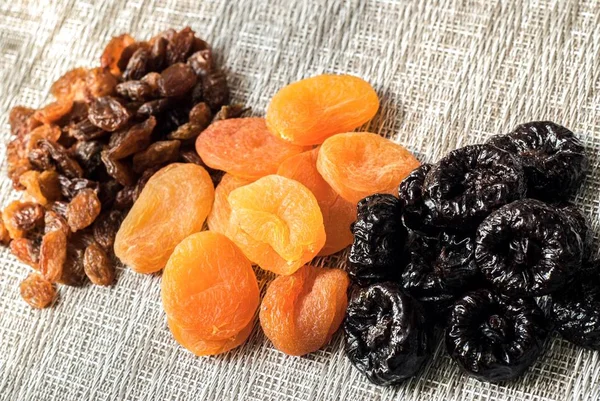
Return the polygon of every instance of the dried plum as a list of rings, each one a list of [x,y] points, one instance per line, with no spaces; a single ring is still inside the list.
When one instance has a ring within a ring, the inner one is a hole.
[[[391,194],[375,194],[359,201],[357,208],[357,220],[352,226],[354,241],[351,247],[348,260],[350,266],[349,271],[350,277],[359,282],[365,282],[380,281],[398,278],[402,272],[403,267],[403,251],[406,238],[406,232],[401,221],[401,211],[399,200]]]
[[[396,384],[415,375],[427,361],[432,352],[432,332],[421,305],[411,297],[402,292],[398,284],[390,282],[376,284],[357,290],[350,299],[344,324],[345,340],[345,353],[356,368],[368,377],[370,381],[379,385],[387,385]]]
[[[432,213],[431,221],[436,226],[470,229],[474,228],[494,210],[513,201],[524,198],[526,189],[524,173],[521,164],[511,155],[490,145],[471,145],[452,151],[438,162],[426,176],[423,188],[425,201]]]
[[[432,164],[423,164],[414,170],[403,180],[399,186],[399,197],[402,208],[402,219],[405,226],[411,230],[430,235],[435,235],[441,230],[432,224],[432,214],[424,198],[423,187],[426,177],[432,168]]]
[[[583,244],[583,253],[582,260],[586,261],[590,260],[592,248],[593,234],[589,226],[588,220],[574,204],[568,202],[564,202],[556,205],[559,210],[570,223],[582,240]]]
[[[558,332],[567,340],[577,345],[594,350],[600,350],[600,261],[596,260],[587,264],[575,278],[571,285],[565,287],[551,295],[552,305],[550,311],[550,316]]]
[[[521,161],[527,178],[528,192],[528,197],[549,201],[565,200],[578,190],[585,176],[589,163],[584,147],[571,131],[564,127],[549,121],[534,121],[517,126],[511,133],[492,137],[488,143],[514,155]]]
[[[526,298],[510,298],[499,295],[487,289],[481,289],[467,294],[454,304],[446,331],[445,340],[448,352],[452,358],[465,372],[483,381],[498,382],[514,379],[521,375],[529,366],[535,362],[542,351],[544,341],[548,333],[548,327],[542,312],[533,300]]]
[[[551,293],[568,283],[573,274],[581,268],[583,252],[583,241],[577,233],[576,227],[556,209],[540,201],[531,198],[514,202],[499,209],[484,220],[477,230],[475,258],[478,267],[486,278],[503,293],[518,296],[539,296]]]

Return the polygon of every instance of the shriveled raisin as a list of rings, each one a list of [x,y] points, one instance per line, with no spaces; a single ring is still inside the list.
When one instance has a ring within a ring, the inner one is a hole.
[[[104,130],[111,132],[115,131],[124,126],[129,120],[131,116],[128,110],[117,98],[110,96],[103,96],[95,99],[92,103],[89,110],[89,119],[91,123]]]
[[[101,205],[95,191],[90,189],[83,189],[72,199],[67,208],[67,221],[73,232],[80,230],[92,224],[101,211]]]
[[[63,269],[67,254],[67,237],[62,230],[54,230],[48,232],[43,236],[40,251],[40,256],[39,263],[41,272],[44,277],[51,282],[55,282],[59,280],[63,273]]]
[[[141,123],[134,125],[126,130],[115,133],[111,138],[109,144],[109,151],[112,158],[116,160],[124,158],[147,148],[151,141],[151,136],[156,124],[156,118],[152,116]]]
[[[9,124],[11,128],[11,135],[19,137],[24,136],[30,130],[29,123],[30,119],[36,111],[34,109],[22,106],[15,106],[10,110],[9,117]]]
[[[187,59],[187,64],[193,69],[197,76],[201,77],[209,74],[213,70],[213,65],[212,54],[210,50],[206,49],[205,50],[201,50],[194,53]]]
[[[93,181],[83,178],[78,178],[70,179],[64,176],[59,176],[60,190],[63,196],[69,200],[76,196],[78,193],[84,189],[92,189],[97,192],[99,189],[99,185],[97,182]]]
[[[96,243],[91,243],[85,250],[83,264],[85,273],[92,283],[101,286],[108,286],[114,281],[115,275],[115,271],[114,266],[107,253],[103,250],[101,246]]]
[[[206,103],[210,106],[213,111],[216,111],[229,102],[229,89],[226,77],[224,73],[220,71],[216,71],[202,77],[202,82],[203,96]]]
[[[190,110],[189,115],[189,119],[190,123],[206,128],[210,124],[212,117],[212,113],[209,106],[206,103],[202,102],[197,104]]]
[[[193,88],[196,83],[197,78],[193,70],[187,65],[183,63],[178,63],[170,66],[161,73],[161,78],[159,81],[159,89],[162,96],[167,97],[173,97],[182,96]]]
[[[120,184],[124,186],[133,185],[135,181],[135,176],[129,164],[114,158],[109,151],[106,150],[101,153],[101,158],[106,168],[107,173],[112,177]]]
[[[191,123],[186,123],[178,127],[175,131],[171,132],[168,136],[169,139],[188,140],[197,138],[204,129],[201,125],[199,125],[189,122]]]
[[[121,74],[121,71],[117,65],[125,48],[135,42],[134,38],[127,34],[122,34],[122,35],[114,37],[110,40],[103,52],[101,58],[101,68],[108,68],[113,75],[118,76]]]
[[[30,231],[43,224],[44,218],[44,210],[42,206],[36,203],[31,202],[13,201],[2,211],[2,217],[5,227],[8,231],[11,238],[20,238],[25,236]]]
[[[150,101],[144,103],[138,108],[137,113],[140,116],[146,116],[157,115],[165,111],[174,106],[175,100],[168,98],[164,98],[162,99],[158,99]]]
[[[46,124],[51,124],[56,122],[66,115],[70,112],[73,106],[73,100],[66,99],[53,102],[38,110],[34,113],[33,117],[39,121]]]
[[[52,283],[47,280],[37,273],[31,273],[20,285],[20,295],[32,308],[42,309],[50,305],[56,296],[56,290]]]
[[[44,228],[44,232],[48,233],[52,231],[62,231],[67,237],[72,233],[65,217],[53,210],[46,210],[44,221],[45,223]]]
[[[251,109],[240,104],[234,104],[232,105],[223,105],[220,109],[215,115],[212,121],[214,122],[216,121],[233,118],[238,118]],[[191,115],[190,118],[191,121]]]
[[[189,26],[176,33],[168,43],[166,51],[167,63],[170,65],[185,61],[190,53],[193,49],[194,41],[194,32]]]
[[[98,141],[83,141],[77,143],[72,149],[73,155],[79,164],[84,167],[88,176],[94,173],[102,164],[101,153],[104,148],[103,142]]]
[[[21,261],[25,263],[35,269],[39,269],[39,265],[40,249],[39,243],[30,239],[24,238],[16,238],[10,242],[10,247],[11,253]]]
[[[116,90],[121,96],[134,100],[143,101],[148,99],[152,97],[153,91],[150,85],[142,81],[138,80],[132,80],[130,81],[123,82],[117,85]]]
[[[151,57],[150,51],[143,47],[140,47],[133,53],[127,64],[126,68],[123,72],[123,79],[127,81],[128,80],[137,80],[143,77],[148,71],[150,67]]]
[[[90,122],[88,118],[86,118],[81,121],[73,125],[68,128],[68,135],[80,141],[87,141],[105,136],[109,134],[108,132],[103,130],[99,128],[95,125]]]
[[[163,69],[167,60],[167,49],[169,41],[163,37],[159,37],[153,42],[151,42],[150,56],[151,60],[151,70],[158,71]]]
[[[104,68],[94,68],[89,70],[85,79],[86,81],[86,88],[89,95],[94,98],[112,95],[114,94],[117,83],[116,77]]]
[[[123,213],[117,210],[111,210],[111,211],[102,213],[95,221],[93,225],[93,233],[95,241],[107,251],[112,251],[113,246],[116,234],[124,217]]]
[[[70,178],[83,177],[83,170],[77,161],[71,157],[69,155],[66,149],[59,144],[51,142],[45,139],[38,141],[37,146],[42,152],[46,153],[48,158],[52,160],[52,163],[56,165],[63,174]]]
[[[58,200],[61,195],[59,183],[59,175],[53,171],[45,171],[41,173],[37,171],[28,171],[22,174],[19,179],[20,184],[24,186],[27,193],[29,195],[36,201],[42,205],[44,205],[51,201]]]
[[[134,155],[133,160],[133,170],[137,173],[141,173],[150,168],[176,161],[179,155],[180,141],[176,140],[172,140],[168,141],[159,141],[152,144],[145,150]]]

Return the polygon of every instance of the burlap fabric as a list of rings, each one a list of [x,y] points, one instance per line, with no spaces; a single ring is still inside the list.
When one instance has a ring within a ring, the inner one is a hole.
[[[367,129],[393,138],[411,149],[424,161],[435,161],[445,152],[462,145],[479,142],[492,134],[506,132],[517,123],[537,119],[551,119],[571,128],[582,136],[591,157],[592,170],[577,200],[598,232],[599,187],[598,152],[600,145],[600,7],[599,1],[552,0],[520,1],[479,0],[411,1],[253,1],[65,0],[47,1],[1,0],[0,5],[0,126],[3,143],[8,137],[7,112],[16,103],[36,107],[47,101],[50,83],[71,67],[96,65],[103,46],[111,36],[126,31],[141,39],[164,29],[189,25],[212,43],[227,68],[234,99],[252,106],[254,114],[261,115],[275,91],[289,82],[323,72],[355,74],[371,82],[381,96],[381,111]],[[159,277],[142,276],[123,269],[114,288],[62,288],[55,308],[34,312],[20,299],[17,286],[29,271],[3,248],[0,254],[0,400],[355,400],[537,400],[600,400],[600,354],[581,350],[555,337],[548,342],[545,354],[520,381],[504,385],[483,384],[462,374],[438,345],[434,358],[420,376],[392,389],[373,386],[344,358],[339,334],[327,348],[302,358],[288,357],[273,349],[257,327],[247,344],[231,353],[215,358],[196,358],[175,344],[168,332],[159,297]],[[17,196],[3,173],[0,183],[0,200],[3,205]],[[342,265],[343,256],[319,263]],[[5,147],[1,146],[0,159],[5,160]]]

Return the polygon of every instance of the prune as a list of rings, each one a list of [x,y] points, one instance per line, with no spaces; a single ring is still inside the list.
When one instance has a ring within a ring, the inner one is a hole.
[[[95,191],[90,189],[83,189],[76,194],[68,205],[66,213],[67,221],[73,232],[75,232],[91,225],[100,213],[101,209],[101,205]]]
[[[544,319],[543,313],[532,299],[524,298],[507,298],[486,289],[481,289],[467,294],[455,303],[452,309],[449,324],[446,330],[445,341],[448,352],[453,359],[467,373],[483,381],[496,382],[511,380],[521,375],[530,365],[534,363],[542,351],[544,341],[548,333],[548,326]]]
[[[115,275],[114,265],[105,251],[101,246],[96,243],[92,243],[85,249],[83,263],[85,273],[93,284],[103,286],[108,286],[114,281]]]
[[[70,179],[62,175],[58,177],[60,185],[60,190],[62,195],[69,200],[76,196],[79,192],[85,189],[93,189],[96,193],[99,189],[99,185],[97,182],[89,180],[84,178],[80,178]]]
[[[111,211],[102,213],[95,221],[93,225],[93,234],[95,241],[107,251],[112,251],[113,246],[116,234],[124,217],[123,213],[117,210],[111,210]]]
[[[517,126],[511,133],[492,137],[488,143],[515,155],[521,162],[524,168],[527,179],[528,197],[549,201],[565,200],[578,190],[585,176],[589,163],[584,147],[571,131],[564,127],[549,121],[534,121]]]
[[[452,151],[438,162],[426,176],[423,188],[425,201],[430,207],[432,215],[432,223],[437,226],[452,227],[460,227],[465,229],[474,228],[494,210],[513,201],[524,198],[526,189],[524,172],[521,165],[512,155],[490,145],[471,145]]]
[[[98,141],[80,141],[73,148],[72,153],[77,162],[84,168],[88,176],[94,173],[102,164],[101,153],[104,148],[103,142]]]
[[[161,78],[158,83],[161,95],[165,97],[176,97],[184,95],[193,88],[197,81],[197,78],[193,70],[187,65],[183,63],[178,63],[172,65],[163,71],[161,73]]]
[[[399,195],[400,203],[402,207],[402,219],[405,226],[414,231],[428,235],[436,235],[440,232],[440,228],[433,225],[432,220],[432,213],[428,205],[425,201],[423,186],[427,175],[431,170],[433,166],[430,164],[423,164],[414,170],[400,183],[398,191]]]
[[[376,194],[360,200],[357,207],[357,219],[351,228],[354,235],[354,241],[351,247],[348,259],[349,263],[349,274],[355,280],[361,282],[379,281],[399,278],[404,267],[403,256],[403,251],[407,233],[401,222],[401,210],[398,199],[392,195],[386,194]]]
[[[563,215],[569,222],[570,226],[574,228],[576,233],[580,236],[583,244],[583,254],[582,259],[584,262],[590,260],[592,249],[593,233],[589,226],[588,220],[574,204],[568,202],[564,202],[556,205],[556,206]]]
[[[39,264],[41,273],[45,278],[51,282],[56,282],[62,277],[64,264],[67,256],[67,237],[63,230],[54,230],[48,232],[43,236],[40,249],[40,255]]]
[[[105,131],[113,132],[123,127],[129,120],[131,116],[129,111],[117,98],[110,96],[95,98],[90,107],[88,117],[91,123]]]
[[[457,297],[480,283],[478,271],[474,258],[475,248],[474,238],[460,234],[442,233],[435,237],[428,237],[413,235],[407,247],[407,264],[402,276],[401,282],[404,289],[411,295],[421,302],[428,312],[433,316],[444,318],[448,309]]]
[[[44,139],[37,142],[37,148],[39,149],[47,155],[46,157],[51,160],[50,164],[55,164],[60,172],[61,172],[66,176],[70,178],[78,178],[83,177],[83,170],[77,161],[71,157],[69,155],[66,149],[59,144]]]
[[[427,361],[432,352],[432,332],[421,305],[411,297],[402,292],[398,284],[390,282],[384,282],[371,285],[356,291],[350,299],[344,323],[345,341],[345,353],[356,368],[368,377],[370,381],[379,385],[397,384],[415,375]]]
[[[30,306],[39,309],[45,308],[50,305],[56,296],[56,290],[52,283],[45,279],[39,273],[31,273],[20,285],[20,295]]]
[[[576,276],[572,283],[551,295],[552,305],[550,311],[550,316],[558,332],[567,340],[577,345],[594,350],[600,350],[600,261],[596,260],[585,265],[583,269]]]
[[[151,136],[156,124],[156,118],[152,116],[140,123],[132,126],[126,130],[118,132],[112,135],[109,144],[109,154],[113,160],[118,160],[126,157],[143,150],[146,149],[151,142]]]
[[[125,81],[132,80],[138,80],[142,78],[149,70],[150,65],[151,61],[151,56],[150,51],[143,47],[140,47],[133,53],[127,64],[127,66],[123,72],[123,78]]]
[[[179,155],[180,141],[176,140],[171,140],[169,141],[158,141],[153,143],[145,150],[135,154],[133,158],[133,171],[137,173],[141,173],[150,168],[157,167],[177,160]]]
[[[5,227],[9,233],[11,238],[20,238],[26,236],[29,232],[42,225],[44,221],[44,210],[42,206],[36,203],[32,202],[12,201],[2,212],[2,219]]]
[[[10,247],[11,253],[21,261],[35,269],[39,269],[40,247],[40,243],[26,238],[15,238],[10,243]]]
[[[583,242],[570,221],[554,208],[540,201],[532,199],[524,199],[505,206],[494,212],[483,221],[477,230],[475,256],[477,265],[485,277],[499,290],[504,293],[517,296],[541,296],[552,292],[567,284],[573,274],[581,268],[583,252]]]
[[[218,111],[221,107],[229,102],[229,88],[227,82],[226,75],[220,71],[215,71],[202,77],[202,88],[204,101],[207,103],[214,112]]]

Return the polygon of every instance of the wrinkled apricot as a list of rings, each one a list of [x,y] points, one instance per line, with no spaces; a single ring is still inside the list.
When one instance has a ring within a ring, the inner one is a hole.
[[[161,291],[161,296],[164,309],[169,319],[181,329],[189,330],[204,340],[223,340],[233,337],[251,323],[259,303],[259,293],[258,284],[251,264],[235,244],[222,234],[206,231],[193,234],[183,240],[174,250],[163,272]]]
[[[253,181],[248,180],[228,174],[225,174],[218,185],[215,190],[215,199],[210,213],[207,218],[207,222],[208,228],[212,231],[220,233],[232,239],[232,226],[230,222],[231,210],[228,199],[230,192],[236,189],[252,182]]]
[[[212,168],[225,171],[230,174],[248,179],[256,179],[271,174],[275,174],[280,163],[288,157],[302,152],[305,148],[284,142],[271,134],[267,128],[263,118],[235,118],[215,122],[202,132],[196,142],[196,149],[205,164]]]
[[[294,180],[276,175],[270,175],[260,179],[255,182],[233,190],[228,197],[231,208],[232,238],[248,258],[262,268],[278,274],[291,274],[313,258],[322,248],[325,242],[325,233],[322,214],[315,196],[305,186]]]
[[[345,199],[355,204],[364,197],[376,193],[385,193],[396,194],[399,183],[414,169],[420,165],[419,161],[404,147],[376,134],[365,132],[352,132],[336,135],[326,140],[320,148],[317,163],[317,169],[328,184],[340,195]]]
[[[277,277],[269,286],[263,299],[260,309],[260,322],[264,332],[278,350],[291,355],[303,355],[318,350],[328,343],[335,332],[339,327],[343,319],[347,305],[347,291],[349,284],[349,279],[347,273],[340,269],[320,268],[306,265],[292,275]]]
[[[318,255],[323,256],[335,253],[343,249],[352,243],[353,236],[349,226],[356,220],[356,204],[347,201],[337,194],[321,176],[317,169],[316,164],[319,149],[315,149],[290,157],[281,164],[278,170],[278,175],[296,180],[308,188],[315,196],[321,210],[326,234],[326,243]]]
[[[175,340],[186,349],[198,356],[209,356],[224,353],[243,344],[248,338],[252,331],[253,325],[250,323],[238,333],[233,336],[226,339],[218,340],[209,340],[205,339],[195,331],[183,329],[172,320],[168,319],[168,326]]]
[[[214,189],[210,176],[204,168],[194,164],[175,163],[161,169],[150,178],[123,222],[116,236],[114,246],[115,255],[125,264],[140,273],[150,273],[158,271],[163,268],[178,243],[190,234],[200,231],[213,203]]]
[[[267,125],[273,134],[292,143],[305,146],[319,144],[332,135],[353,130],[367,122],[375,115],[379,107],[379,101],[376,93],[369,83],[357,77],[346,75],[338,75],[324,74],[298,81],[288,85],[281,89],[273,96],[266,113],[266,119]]]

